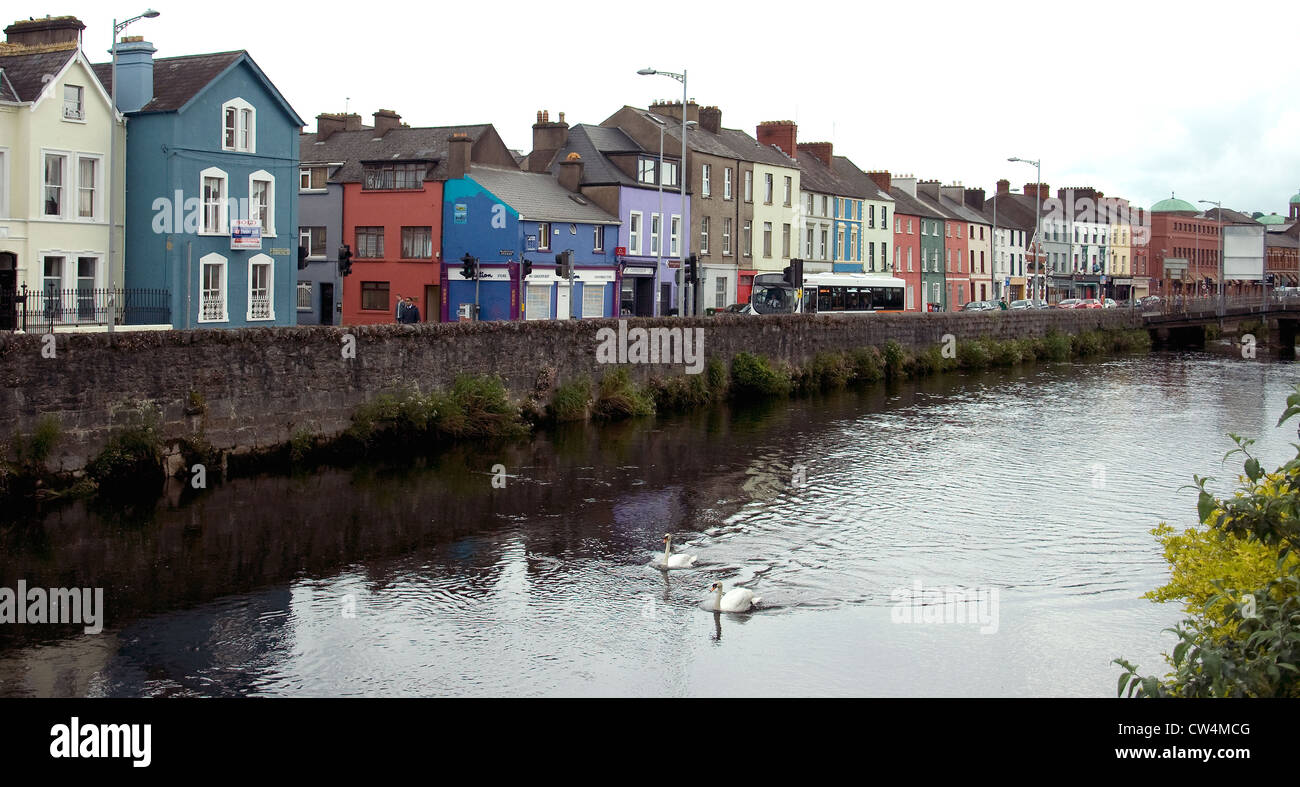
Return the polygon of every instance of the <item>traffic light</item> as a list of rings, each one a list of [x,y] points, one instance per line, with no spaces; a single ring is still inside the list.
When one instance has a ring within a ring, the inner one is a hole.
[[[462,266],[462,274],[465,279],[478,279],[478,259],[467,253],[461,258]]]
[[[556,275],[561,278],[568,279],[572,277],[573,273],[573,251],[565,251],[556,255],[555,259],[557,268]]]
[[[307,268],[308,249],[301,245],[298,248],[298,269],[302,270]]]
[[[522,274],[525,278],[531,275],[533,268],[533,263],[527,259],[522,260]]]
[[[791,258],[789,270],[790,276],[787,281],[796,288],[802,288],[804,283],[804,260],[800,258]]]
[[[698,285],[700,272],[698,258],[696,254],[691,254],[684,260],[685,272],[685,280],[692,285]]]
[[[352,271],[352,264],[351,260],[353,255],[348,244],[343,244],[338,251],[338,267],[340,276],[348,276]]]
[[[788,284],[793,284],[792,272],[792,268],[788,266],[783,269],[783,281]]]

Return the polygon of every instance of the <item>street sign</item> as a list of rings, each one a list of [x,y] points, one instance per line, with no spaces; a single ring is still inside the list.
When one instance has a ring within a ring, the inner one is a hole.
[[[614,252],[615,256],[622,257],[627,255],[627,248],[622,246],[616,246]]]

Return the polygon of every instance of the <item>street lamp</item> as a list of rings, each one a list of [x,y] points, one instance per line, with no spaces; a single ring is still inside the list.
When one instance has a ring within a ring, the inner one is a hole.
[[[681,257],[685,257],[686,239],[690,231],[687,222],[687,206],[685,186],[687,163],[687,78],[685,69],[681,74],[671,72],[661,71],[648,67],[637,71],[637,75],[663,75],[680,81],[683,86],[682,119],[682,129],[681,136],[682,150],[678,185],[681,196],[681,220],[683,224],[682,241],[679,250]],[[685,280],[678,289],[676,300],[679,316],[682,310],[682,292],[685,286]],[[659,297],[656,292],[656,302]]]
[[[666,123],[653,115],[649,115],[650,119],[659,126],[659,146],[658,165],[656,179],[658,186],[658,212],[660,224],[655,236],[657,255],[654,279],[654,290],[652,294],[653,316],[660,316],[659,311],[658,289],[660,285],[660,271],[663,261],[663,249],[664,245],[662,235],[664,219],[663,202],[663,195],[664,135]],[[696,121],[687,121],[686,126],[697,125]],[[679,187],[682,175],[679,166],[678,181]],[[685,222],[684,211],[680,221]],[[671,226],[669,226],[669,235],[671,238]]]
[[[1218,260],[1217,293],[1218,298],[1217,313],[1221,319],[1224,315],[1224,253],[1226,243],[1223,234],[1224,225],[1221,201],[1199,200],[1202,204],[1212,204],[1216,206],[1216,216],[1218,220],[1219,248]]]
[[[1042,299],[1045,304],[1047,300],[1046,283],[1046,272],[1045,263],[1042,259],[1041,216],[1041,204],[1042,200],[1041,189],[1041,160],[1030,160],[1012,156],[1008,161],[1030,164],[1036,167],[1036,183],[1035,190],[1036,212],[1035,241],[1035,258],[1042,277]]]
[[[116,156],[117,109],[116,90],[118,83],[116,76],[117,60],[117,45],[120,32],[139,19],[159,17],[160,12],[148,8],[144,13],[119,23],[114,18],[111,52],[111,114],[109,152],[109,175],[107,179],[110,184],[108,200],[109,246],[108,270],[106,279],[109,312],[108,319],[108,333],[113,333],[116,320],[114,277],[116,250],[116,176],[115,172]],[[122,172],[125,179],[125,165]]]

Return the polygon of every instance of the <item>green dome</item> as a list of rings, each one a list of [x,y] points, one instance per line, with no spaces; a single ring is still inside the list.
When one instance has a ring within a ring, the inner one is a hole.
[[[1262,216],[1256,219],[1260,224],[1269,225],[1280,225],[1286,223],[1286,219],[1278,214],[1274,213],[1273,214]]]
[[[1293,205],[1300,204],[1300,192],[1290,198],[1289,203]]]
[[[1170,198],[1162,200],[1153,205],[1151,209],[1151,213],[1175,213],[1186,212],[1195,214],[1200,212],[1195,206],[1188,202],[1175,197],[1171,194]]]

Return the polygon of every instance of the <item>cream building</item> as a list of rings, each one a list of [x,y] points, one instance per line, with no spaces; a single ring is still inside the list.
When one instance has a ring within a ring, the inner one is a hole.
[[[111,99],[94,74],[78,42],[83,24],[70,16],[16,23],[6,28],[7,42],[0,45],[0,331],[21,328],[24,311],[14,298],[26,289],[26,320],[52,321],[55,328],[102,329],[107,317],[107,299],[91,291],[107,287],[110,250],[109,188],[117,188],[117,215],[121,217],[125,129],[123,117],[111,108]],[[122,284],[122,234],[118,219],[114,286]],[[116,161],[111,176],[108,170],[110,134],[116,134]]]

